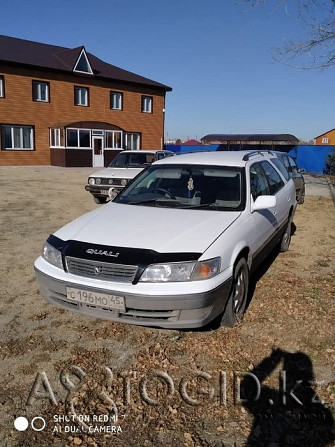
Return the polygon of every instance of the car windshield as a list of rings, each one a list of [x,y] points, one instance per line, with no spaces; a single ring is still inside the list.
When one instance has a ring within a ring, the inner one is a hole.
[[[142,168],[146,166],[147,164],[151,164],[155,159],[155,154],[145,153],[139,151],[135,151],[132,153],[119,153],[114,159],[107,167],[117,167],[121,168],[126,167],[137,167]]]
[[[152,165],[136,177],[126,189],[120,193],[114,201],[118,203],[136,205],[191,209],[223,210],[228,211],[239,211],[243,209],[245,204],[244,181],[244,170],[240,168],[219,166],[177,165]]]

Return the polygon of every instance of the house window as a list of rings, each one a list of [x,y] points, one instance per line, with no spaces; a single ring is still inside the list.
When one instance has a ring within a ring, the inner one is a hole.
[[[329,138],[324,138],[326,137],[322,138],[322,143],[324,144],[328,144],[329,142]]]
[[[53,129],[50,129],[50,147],[64,147],[64,130],[62,129],[57,128]]]
[[[4,76],[0,76],[0,98],[4,98],[5,96],[4,80]]]
[[[142,96],[141,105],[141,111],[144,113],[152,113],[152,108],[153,98],[150,96]]]
[[[31,126],[23,126],[7,125],[3,125],[2,128],[2,150],[34,150],[34,128]]]
[[[89,89],[84,87],[79,87],[75,86],[74,89],[74,101],[75,105],[80,106],[88,106],[89,104]]]
[[[90,148],[91,146],[91,131],[87,129],[77,129],[69,128],[66,130],[67,146],[67,147],[80,148]]]
[[[47,82],[37,81],[33,81],[32,85],[33,87],[33,101],[42,102],[49,102],[49,83]]]
[[[73,71],[88,74],[93,74],[92,68],[91,67],[88,58],[84,49],[81,52],[81,53],[73,70]]]
[[[108,148],[114,148],[121,149],[122,147],[122,132],[120,131],[106,131],[106,136],[105,147]]]
[[[139,150],[140,148],[140,134],[138,133],[126,133],[125,138],[125,149],[130,150]]]
[[[110,108],[113,110],[122,110],[123,108],[123,94],[120,92],[110,92]]]

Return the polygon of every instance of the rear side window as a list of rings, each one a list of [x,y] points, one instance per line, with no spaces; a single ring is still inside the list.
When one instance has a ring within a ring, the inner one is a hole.
[[[261,163],[266,175],[269,187],[270,193],[270,195],[275,195],[284,185],[284,183],[279,174],[276,170],[269,162],[265,161],[261,162]]]
[[[288,179],[289,181],[290,176],[287,170],[282,162],[277,158],[272,158],[271,161],[281,173],[287,181]]]
[[[283,155],[282,154],[281,159],[284,165],[288,171],[289,173],[290,171],[290,167],[287,155]]]
[[[292,173],[296,173],[298,172],[298,168],[294,160],[289,156],[288,158],[291,170]]]

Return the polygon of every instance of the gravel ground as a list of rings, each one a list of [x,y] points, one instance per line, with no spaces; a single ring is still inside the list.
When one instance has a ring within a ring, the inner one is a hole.
[[[306,194],[310,196],[331,198],[331,191],[329,185],[329,183],[325,177],[321,176],[304,175],[306,187]]]
[[[330,445],[334,439],[335,369],[334,323],[335,319],[335,279],[334,274],[335,218],[334,207],[322,180],[308,177],[306,203],[298,207],[294,221],[296,228],[289,251],[282,254],[274,253],[253,279],[250,303],[243,322],[234,329],[212,327],[197,331],[160,330],[97,320],[59,309],[45,302],[38,293],[32,266],[46,237],[67,222],[97,206],[84,188],[90,169],[66,169],[54,167],[0,167],[0,222],[3,230],[0,236],[1,308],[1,357],[2,387],[0,395],[1,421],[1,446],[40,446],[181,446],[317,446]],[[26,418],[29,424],[26,431],[15,430],[14,421],[20,416]],[[84,420],[72,421],[76,413]],[[310,403],[322,398],[323,403]],[[118,422],[113,417],[118,411]]]

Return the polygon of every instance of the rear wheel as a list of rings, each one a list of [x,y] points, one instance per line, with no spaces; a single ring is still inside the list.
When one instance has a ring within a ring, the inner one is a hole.
[[[108,198],[103,197],[93,196],[93,198],[95,202],[95,203],[99,204],[103,204],[106,203],[107,199]]]
[[[233,281],[229,298],[228,299],[226,307],[221,320],[221,325],[225,326],[232,327],[236,324],[241,321],[244,313],[247,301],[249,280],[249,272],[247,264],[245,258],[241,258],[237,263],[234,269],[233,277]]]
[[[291,240],[292,228],[292,216],[290,215],[288,219],[288,222],[284,233],[281,240],[280,245],[280,251],[282,252],[286,252],[289,248]]]
[[[305,186],[304,184],[300,190],[299,195],[297,200],[298,204],[303,204],[305,199]]]

